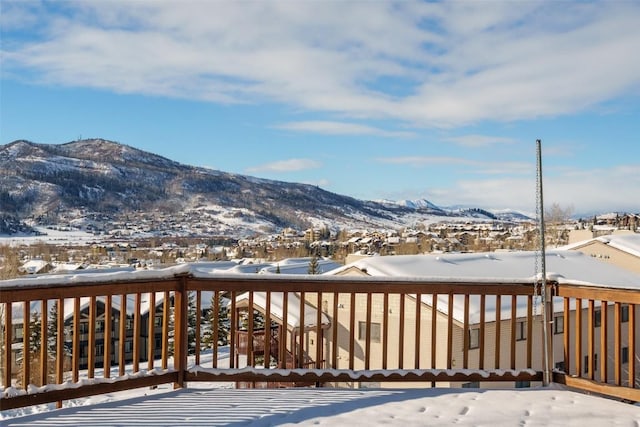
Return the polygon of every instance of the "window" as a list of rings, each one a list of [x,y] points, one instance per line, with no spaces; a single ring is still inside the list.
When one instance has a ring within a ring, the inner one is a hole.
[[[521,321],[516,323],[516,340],[519,341],[526,340],[527,336],[526,321]]]
[[[370,330],[371,342],[381,343],[381,323],[370,322]],[[366,340],[366,322],[359,322],[358,325],[359,332],[358,339],[361,340]]]
[[[102,332],[104,328],[104,321],[100,320],[99,319],[96,323],[95,328],[96,332]]]
[[[469,348],[472,349],[479,348],[479,329],[473,329],[469,330]]]
[[[478,382],[470,382],[462,384],[462,388],[480,388],[480,383]]]
[[[588,373],[589,371],[589,356],[584,356],[584,373]],[[594,353],[593,366],[593,372],[597,372],[598,362],[598,357],[597,352],[595,355]]]
[[[154,318],[154,326],[157,327],[161,327],[162,325],[163,318],[162,315],[156,315]]]
[[[79,326],[80,333],[83,334],[87,334],[88,332],[88,323],[84,322],[81,322]]]
[[[104,348],[103,344],[97,344],[95,348],[95,355],[98,356],[102,356],[104,353]]]
[[[623,347],[621,350],[621,363],[624,364],[625,364],[629,362],[629,348],[627,347]]]
[[[621,322],[623,322],[624,323],[629,321],[629,305],[627,304],[623,304],[621,307]]]
[[[133,344],[132,340],[129,339],[125,341],[125,352],[127,353],[131,353],[133,350]]]
[[[554,334],[562,334],[564,331],[564,317],[562,316],[555,316],[554,319]]]
[[[599,309],[594,311],[594,327],[600,327],[601,325],[601,310]]]
[[[15,328],[14,338],[16,339],[20,339],[23,338],[23,327],[22,325]]]
[[[530,388],[530,381],[516,381],[515,384],[515,388]]]

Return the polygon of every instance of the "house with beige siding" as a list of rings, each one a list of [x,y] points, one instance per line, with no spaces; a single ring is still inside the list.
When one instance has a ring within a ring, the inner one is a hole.
[[[509,296],[470,296],[468,318],[464,318],[466,299],[461,295],[454,295],[450,305],[448,295],[421,295],[389,296],[387,315],[383,309],[383,296],[374,294],[370,303],[373,308],[370,315],[370,369],[396,368],[410,369],[417,365],[447,369],[448,320],[452,316],[452,369],[489,369],[529,368],[542,371],[543,331],[541,298],[535,295],[535,252],[504,252],[498,253],[453,254],[396,256],[373,256],[361,259],[327,274],[397,278],[416,278],[428,282],[474,283],[481,288],[497,282],[518,284],[530,283],[533,297],[519,296],[514,300]],[[640,275],[599,261],[588,255],[571,251],[547,252],[547,279],[563,283],[591,284],[606,286],[640,287]],[[355,369],[365,369],[364,352],[367,313],[365,295],[340,294],[339,306],[347,313],[354,307],[356,352]],[[548,318],[552,323],[553,369],[564,370],[564,352],[563,343],[565,330],[562,298],[554,300],[554,314]],[[640,371],[640,358],[637,347],[634,354],[628,354],[629,309],[635,310],[636,324],[640,314],[640,306],[621,305],[621,369],[627,373],[630,362],[636,364],[635,372]],[[344,353],[345,357],[338,357],[338,368],[349,368],[346,357],[349,347],[350,316],[341,316],[339,311],[333,327],[339,330],[339,354]],[[609,319],[610,325],[615,316],[613,304],[606,304],[606,316],[601,315],[602,305],[600,301],[594,301],[594,348],[601,349],[599,328],[603,318]],[[581,370],[591,366],[596,379],[600,378],[599,350],[592,360],[571,361],[574,370],[579,362]],[[571,301],[569,326],[575,325],[576,301]],[[588,302],[583,301],[580,310],[582,320],[588,317]],[[582,337],[582,355],[588,354],[588,337]],[[613,333],[608,333],[606,349],[614,349]],[[382,359],[384,345],[390,350],[402,347],[403,351],[387,351],[386,361]],[[609,363],[607,378],[613,378],[613,364]],[[640,342],[640,328],[635,327],[635,341]],[[485,386],[484,384],[448,384],[452,386]],[[572,355],[575,349],[575,338],[571,337]],[[387,329],[387,341],[385,345],[382,330]],[[608,350],[606,357],[613,358],[613,350]],[[469,350],[465,361],[465,339]],[[533,358],[527,357],[529,345]],[[404,313],[401,326],[400,313]]]
[[[627,231],[623,233],[611,234],[579,241],[570,244],[562,248],[566,250],[578,251],[590,256],[598,260],[618,266],[640,274],[640,233],[635,233]]]

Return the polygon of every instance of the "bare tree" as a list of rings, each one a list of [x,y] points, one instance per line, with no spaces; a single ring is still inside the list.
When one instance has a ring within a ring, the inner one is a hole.
[[[568,243],[568,227],[566,226],[570,221],[574,211],[573,205],[565,208],[555,202],[545,211],[545,221],[546,245],[555,246],[559,246]]]

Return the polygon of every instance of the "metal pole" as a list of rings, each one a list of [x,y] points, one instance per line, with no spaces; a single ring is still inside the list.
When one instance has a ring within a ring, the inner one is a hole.
[[[550,307],[548,303],[550,299],[549,291],[546,278],[546,262],[545,239],[544,212],[542,172],[541,145],[541,140],[537,138],[536,143],[538,179],[538,187],[539,219],[541,263],[541,276],[539,279],[541,283],[542,306],[543,324],[543,338],[544,366],[543,385],[547,386],[551,381],[551,368],[550,370],[551,359],[548,327],[549,323],[548,319]]]

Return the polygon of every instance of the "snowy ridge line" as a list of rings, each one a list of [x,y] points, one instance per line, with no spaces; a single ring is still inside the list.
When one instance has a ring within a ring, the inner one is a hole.
[[[197,377],[199,373],[205,373],[212,376],[224,377],[247,374],[266,377],[275,376],[280,377],[303,376],[308,375],[320,377],[329,376],[337,379],[346,376],[354,380],[370,379],[376,377],[390,378],[399,376],[404,378],[413,377],[423,377],[430,376],[437,377],[474,376],[488,379],[493,376],[511,378],[522,376],[537,376],[539,372],[532,369],[499,369],[491,370],[469,369],[390,369],[368,370],[330,369],[269,369],[249,367],[232,369],[204,368],[200,366],[193,366],[186,371]]]
[[[39,387],[32,384],[28,385],[26,390],[21,388],[17,388],[13,386],[7,387],[0,392],[0,398],[9,398],[27,395],[33,395],[41,393],[71,389],[77,389],[85,386],[101,384],[112,384],[138,378],[167,374],[176,371],[172,369],[155,368],[151,370],[143,370],[133,373],[129,373],[122,376],[110,378],[83,378],[76,382],[69,380],[60,384],[49,384]]]

